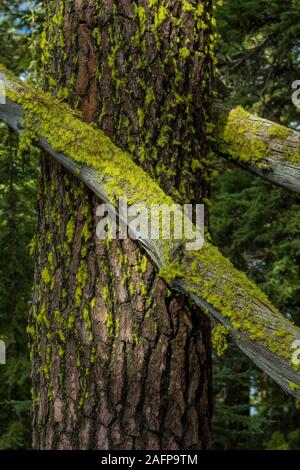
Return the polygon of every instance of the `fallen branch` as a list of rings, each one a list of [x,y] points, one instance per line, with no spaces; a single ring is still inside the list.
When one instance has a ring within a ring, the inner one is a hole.
[[[286,391],[300,399],[300,383],[299,366],[292,365],[293,342],[300,339],[300,330],[277,311],[263,293],[242,273],[234,268],[228,259],[223,257],[216,247],[206,241],[203,248],[198,251],[187,251],[184,241],[143,239],[136,233],[137,240],[158,268],[161,275],[173,289],[183,292],[191,298],[203,309],[227,328],[239,347],[258,366],[270,376]],[[0,106],[0,119],[22,135],[21,142],[27,142],[33,139],[33,143],[43,149],[79,178],[104,202],[110,202],[117,208],[119,197],[126,197],[129,204],[142,204],[148,208],[154,204],[164,204],[173,205],[174,203],[143,170],[134,164],[129,155],[119,149],[99,130],[82,122],[67,106],[54,101],[50,96],[37,92],[9,77],[5,71],[0,69],[6,77],[7,103]]]
[[[239,107],[232,110],[227,109],[222,104],[217,104],[214,108],[216,124],[214,138],[214,145],[216,152],[227,158],[233,160],[241,166],[264,179],[298,194],[300,194],[300,133],[249,113]]]

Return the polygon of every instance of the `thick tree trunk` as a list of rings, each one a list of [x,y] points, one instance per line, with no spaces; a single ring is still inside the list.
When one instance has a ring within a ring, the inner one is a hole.
[[[214,121],[216,125],[214,132],[214,147],[215,151],[223,156],[232,160],[244,168],[261,177],[277,185],[285,188],[300,195],[300,133],[296,131],[277,124],[249,113],[240,107],[230,110],[225,107],[221,104],[214,105]]]
[[[39,223],[36,248],[37,260],[33,311],[31,320],[34,406],[34,447],[53,449],[140,449],[176,449],[209,448],[211,441],[210,430],[211,408],[211,369],[210,326],[207,317],[188,306],[185,296],[171,294],[152,266],[131,240],[103,242],[96,238],[96,209],[99,203],[89,190],[52,160],[44,158],[42,162],[41,192],[39,206]],[[49,1],[46,31],[44,41],[45,87],[81,111],[86,122],[95,122],[120,146],[133,154],[136,162],[141,165],[179,202],[201,202],[208,194],[209,171],[205,157],[208,153],[205,128],[210,109],[211,87],[211,1],[176,2],[138,1]]]

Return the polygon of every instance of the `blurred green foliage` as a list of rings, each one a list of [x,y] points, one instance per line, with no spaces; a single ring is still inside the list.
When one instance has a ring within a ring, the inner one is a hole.
[[[28,355],[26,328],[30,307],[33,278],[33,262],[29,254],[29,246],[34,234],[36,223],[36,208],[38,167],[37,152],[33,149],[26,155],[18,156],[18,138],[1,123],[0,128],[0,304],[0,338],[5,341],[7,350],[7,365],[0,365],[0,449],[14,449],[29,448],[31,444],[30,364]],[[35,2],[24,2],[23,1],[0,1],[0,34],[1,62],[16,74],[36,80],[38,49],[37,45],[40,28],[40,6]]]

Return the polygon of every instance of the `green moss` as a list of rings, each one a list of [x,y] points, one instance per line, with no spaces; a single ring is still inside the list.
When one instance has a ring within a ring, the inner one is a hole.
[[[103,289],[103,297],[104,303],[107,303],[109,299],[109,290],[108,286],[105,285]]]
[[[300,162],[300,144],[299,144],[296,149],[295,151],[291,150],[287,150],[284,155],[284,158],[288,161],[292,163],[299,164]]]
[[[46,47],[47,43],[47,38],[45,30],[43,30],[41,34],[40,47],[43,51]]]
[[[139,127],[142,128],[144,125],[145,114],[142,108],[138,108],[137,112],[138,116]]]
[[[89,228],[89,224],[90,223],[86,222],[83,227],[82,231],[81,236],[86,243],[92,236],[92,234]],[[85,251],[86,253],[86,248],[84,248]],[[84,253],[81,254],[84,255]]]
[[[137,6],[134,2],[134,6],[135,14],[137,15],[139,22],[140,33],[142,37],[145,34],[147,21],[147,17],[145,9],[143,6]]]
[[[182,7],[183,11],[194,12],[195,8],[193,4],[189,1],[187,0],[183,0],[182,3]],[[202,7],[203,9],[203,6]]]
[[[147,288],[144,282],[142,280],[141,285],[141,295],[144,297],[148,296],[147,295]]]
[[[229,321],[234,329],[243,333],[250,339],[263,345],[273,353],[282,357],[289,363],[291,362],[291,346],[296,337],[292,330],[296,328],[274,308],[264,293],[241,272],[237,271],[227,259],[223,258],[218,249],[206,242],[202,250],[188,253],[193,260],[192,264],[182,258],[170,260],[160,271],[161,276],[168,281],[171,286],[175,279],[188,279],[189,285],[189,292],[196,295],[219,312],[224,319]],[[258,306],[259,304],[265,313],[265,318],[259,314]]]
[[[101,32],[99,28],[97,27],[95,28],[94,29],[92,35],[94,39],[95,39],[98,46],[102,45],[101,44]]]
[[[75,322],[75,317],[74,312],[71,312],[69,315],[68,320],[67,318],[67,323],[66,325],[69,330],[72,330],[74,326]]]
[[[216,129],[217,140],[221,152],[231,157],[232,159],[247,163],[255,163],[260,168],[268,168],[267,160],[271,150],[270,142],[281,143],[292,135],[293,131],[283,126],[276,124],[272,124],[259,118],[255,119],[252,115],[239,106],[228,114],[224,113],[223,117],[220,121]],[[284,158],[289,161],[296,163],[300,162],[300,151],[291,149],[284,153]]]
[[[154,21],[154,25],[155,29],[158,29],[166,19],[168,15],[168,11],[167,9],[164,5],[160,4],[156,12],[155,11]]]
[[[219,325],[215,326],[212,331],[212,343],[218,357],[222,357],[224,353],[228,348],[228,343],[229,329],[223,325],[219,324]]]
[[[182,8],[184,12],[189,12],[194,14],[192,15],[196,18],[201,18],[204,12],[204,7],[202,3],[200,3],[196,8],[190,1],[186,0],[183,0],[182,3]]]
[[[117,74],[116,61],[117,53],[119,49],[120,46],[116,45],[111,47],[111,51],[109,56],[108,59],[108,64],[111,70],[112,77],[114,81],[118,83],[117,80]]]
[[[149,108],[150,105],[152,101],[155,101],[155,97],[154,92],[152,87],[148,87],[146,91],[145,102],[146,109]]]
[[[33,143],[37,140],[37,136],[36,131],[32,125],[32,124],[29,117],[25,115],[22,122],[23,128],[19,135],[18,140],[18,145],[17,154],[20,159],[23,155],[27,153]]]
[[[26,329],[27,334],[33,337],[35,336],[35,329],[33,325],[28,325]]]
[[[31,127],[48,140],[53,149],[68,156],[74,161],[88,165],[98,173],[98,181],[104,184],[109,198],[115,202],[119,196],[127,196],[130,205],[139,201],[144,203],[148,206],[154,204],[173,204],[173,202],[146,173],[135,165],[129,155],[119,149],[100,131],[80,121],[65,105],[54,102],[52,96],[35,94],[29,87],[23,85],[23,89],[14,92],[8,89],[8,97],[22,105]],[[207,242],[201,252],[194,254],[194,262],[185,269],[182,259],[173,260],[169,242],[166,244],[165,265],[160,274],[171,284],[176,277],[194,280],[194,285],[190,285],[190,293],[195,293],[219,311],[221,315],[229,320],[232,326],[255,339],[285,358],[290,357],[289,342],[292,336],[287,329],[281,340],[275,334],[270,336],[265,323],[252,314],[255,305],[249,305],[248,300],[254,296],[260,302],[264,302],[275,316],[279,315],[259,290],[230,264],[218,251]],[[233,158],[244,158],[244,162],[253,159],[261,161],[269,150],[258,142],[256,136],[259,124],[249,125],[248,113],[240,109],[231,113],[223,131],[223,142],[232,148]],[[169,132],[171,119],[167,118],[173,107],[183,106],[187,113],[187,122],[191,117],[190,108],[191,96],[182,96],[176,88],[170,92],[169,107],[160,128],[161,132],[156,146],[163,148],[169,141]],[[77,284],[75,293],[76,305],[81,305],[82,291],[85,285],[86,267],[76,279]],[[115,44],[110,61],[113,74],[117,80],[116,56],[119,45]],[[71,224],[67,231],[67,237],[70,244],[74,236],[75,227]],[[135,291],[133,283],[129,283],[129,291],[132,296]],[[216,268],[215,278],[211,279],[211,266]],[[108,292],[104,291],[104,301],[108,300]],[[249,147],[249,136],[253,142]],[[239,289],[244,295],[238,295]],[[149,104],[154,97],[148,99]],[[189,138],[186,145],[190,144]]]
[[[48,257],[48,262],[51,267],[54,267],[54,260],[53,253],[51,252],[49,252]]]
[[[163,148],[168,143],[169,139],[170,126],[167,124],[163,126],[162,127],[160,130],[160,134],[157,140],[157,146]]]
[[[140,263],[141,272],[144,273],[147,271],[148,261],[146,256],[144,255],[142,258],[141,265]]]
[[[137,200],[151,204],[171,201],[163,193],[153,181],[140,169],[135,166],[129,156],[115,147],[107,137],[99,131],[79,121],[74,113],[61,104],[53,103],[53,99],[46,95],[42,97],[35,94],[28,88],[24,93],[12,94],[22,105],[32,123],[39,133],[44,135],[55,150],[63,152],[75,161],[86,164],[95,169],[99,175],[99,181],[104,180],[108,194],[115,200],[122,195],[127,195],[130,204]],[[187,111],[190,115],[189,104],[191,99],[180,95],[176,92],[177,86],[171,91],[166,108],[166,115],[162,116],[162,122],[157,124],[160,128],[160,134],[154,148],[151,147],[151,135],[145,136],[145,142],[141,142],[140,147],[137,151],[141,162],[149,157],[149,147],[154,158],[158,158],[159,150],[169,144],[170,136],[172,132],[173,121],[176,116],[176,111],[171,110],[171,105],[178,106],[187,104]],[[141,127],[147,118],[147,109],[155,98],[153,88],[145,87],[145,106],[140,108],[138,119]],[[113,70],[111,75],[117,74],[116,59],[118,44],[112,44],[109,64]],[[69,222],[67,228],[67,242],[71,244],[75,228],[73,222]],[[153,3],[153,7],[157,8],[160,21],[164,18],[166,13],[164,9]],[[135,145],[132,141],[130,150],[135,151]],[[177,64],[177,76],[180,68]],[[141,12],[138,17],[144,17]]]
[[[134,333],[133,338],[133,342],[136,347],[138,345],[140,341],[140,337],[139,337],[138,333]]]
[[[57,95],[58,99],[61,100],[67,100],[69,98],[70,94],[70,90],[68,88],[64,87],[63,88],[59,88]]]
[[[297,391],[300,390],[300,386],[297,384],[292,382],[288,382],[290,383],[288,384],[290,389],[293,391]]]
[[[81,305],[82,297],[83,290],[86,285],[87,278],[88,276],[87,267],[87,263],[85,260],[81,260],[79,267],[77,271],[75,279],[76,279],[76,285],[75,296],[76,306],[78,307]]]
[[[272,138],[285,139],[291,135],[292,134],[292,130],[278,124],[273,123],[267,130],[267,135]]]
[[[105,316],[105,323],[107,327],[108,329],[109,327],[109,329],[113,327],[113,321],[112,314],[109,312],[107,312]]]
[[[42,304],[42,305],[39,312],[36,314],[35,318],[38,324],[43,324],[47,327],[45,328],[50,328],[50,322],[47,316],[46,308],[44,304]]]
[[[59,310],[55,310],[54,315],[54,317],[56,321],[59,325],[62,325],[64,321],[64,319],[60,311]]]
[[[83,317],[85,321],[85,326],[86,330],[91,330],[92,325],[90,317],[90,313],[88,308],[84,308],[83,311]]]
[[[72,218],[68,221],[66,229],[66,235],[67,243],[71,244],[73,240],[75,231],[75,222],[74,218]]]
[[[135,292],[135,288],[133,283],[132,280],[129,284],[129,292],[131,296],[133,296]]]
[[[115,320],[115,336],[117,337],[119,333],[120,321],[119,317],[118,319],[117,317]]]
[[[33,256],[35,251],[36,245],[36,236],[34,236],[30,242],[29,247],[29,252],[30,256]]]

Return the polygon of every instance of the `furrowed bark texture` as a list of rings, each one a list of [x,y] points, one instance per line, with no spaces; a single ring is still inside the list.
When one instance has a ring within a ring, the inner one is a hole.
[[[36,249],[37,263],[31,328],[35,331],[32,340],[34,407],[34,448],[50,449],[174,449],[209,448],[211,441],[210,430],[211,408],[211,367],[210,326],[207,317],[188,306],[185,296],[171,294],[150,263],[132,241],[101,242],[96,236],[96,210],[99,200],[56,162],[45,157],[42,162],[41,193],[39,203],[39,222]],[[120,148],[130,151],[134,158],[163,188],[180,202],[199,202],[208,195],[207,176],[203,169],[208,148],[205,133],[205,114],[209,114],[211,87],[210,26],[207,15],[211,8],[211,1],[195,1],[191,11],[183,6],[189,2],[110,1],[52,1],[48,0],[46,32],[44,39],[45,88],[83,113],[85,122],[95,122]]]
[[[239,107],[232,110],[229,110],[221,104],[216,104],[214,108],[215,124],[216,122],[214,145],[216,152],[234,161],[241,166],[255,174],[277,185],[285,188],[300,195],[300,133],[249,113]]]

